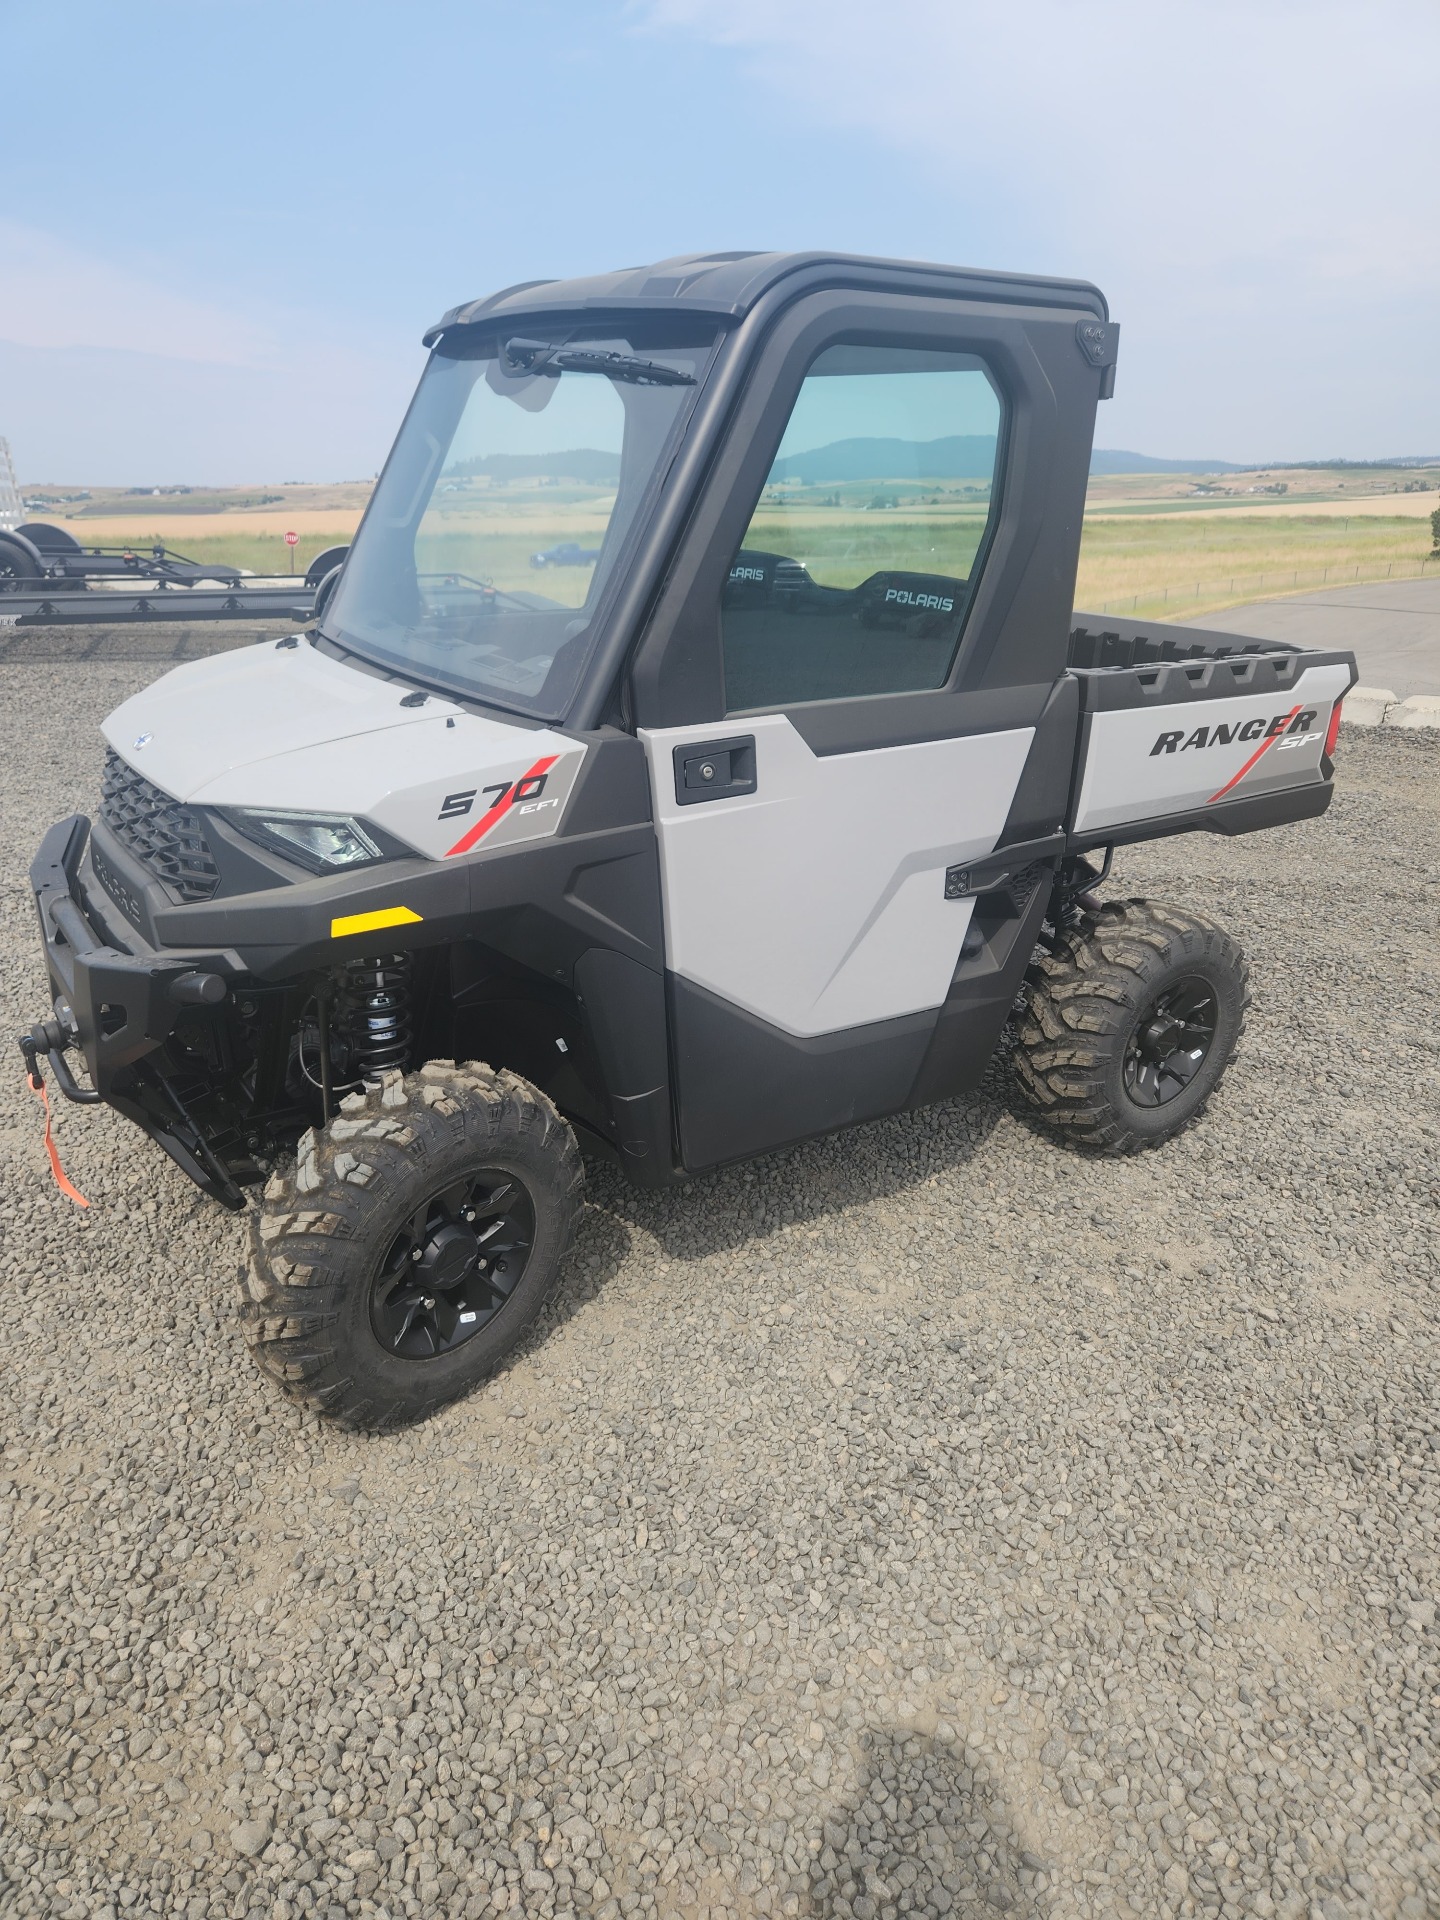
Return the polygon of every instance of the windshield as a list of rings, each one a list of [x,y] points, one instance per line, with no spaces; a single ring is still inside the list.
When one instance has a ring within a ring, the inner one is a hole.
[[[582,332],[533,320],[514,333],[436,350],[429,362],[322,625],[326,634],[370,657],[490,703],[552,719],[564,713],[590,651],[610,585],[650,496],[662,479],[713,342],[710,333],[686,335],[672,322],[631,325],[626,331]]]

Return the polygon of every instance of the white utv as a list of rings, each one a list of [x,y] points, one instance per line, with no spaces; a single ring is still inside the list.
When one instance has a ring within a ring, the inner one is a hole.
[[[1091,285],[824,255],[724,254],[513,290],[452,310],[426,337],[432,355],[335,590],[313,630],[177,668],[110,716],[100,814],[52,827],[31,869],[54,1008],[22,1041],[32,1076],[125,1113],[222,1205],[252,1209],[245,1319],[256,1358],[295,1400],[356,1426],[420,1416],[488,1374],[533,1322],[564,1260],[581,1211],[582,1146],[651,1186],[975,1088],[1014,1013],[1014,1065],[1024,1097],[1072,1144],[1119,1154],[1162,1143],[1197,1116],[1234,1053],[1247,1005],[1246,965],[1230,936],[1194,910],[1095,898],[1115,844],[1195,830],[1235,834],[1321,814],[1332,796],[1332,752],[1352,657],[1071,613],[1095,408],[1113,385],[1117,330]]]

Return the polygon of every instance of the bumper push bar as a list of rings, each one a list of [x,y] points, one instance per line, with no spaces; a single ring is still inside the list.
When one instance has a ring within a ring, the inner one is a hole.
[[[158,1055],[185,1009],[217,1005],[227,997],[230,977],[244,970],[234,954],[160,952],[136,940],[134,952],[115,947],[93,926],[83,906],[77,878],[89,833],[89,819],[76,813],[49,829],[29,869],[53,998],[53,1013],[18,1039],[32,1089],[43,1087],[40,1060],[47,1062],[62,1095],[80,1104],[108,1103],[143,1128],[200,1187],[236,1211],[246,1204],[230,1173],[211,1151]],[[65,1057],[73,1049],[82,1054],[92,1086],[79,1085]]]

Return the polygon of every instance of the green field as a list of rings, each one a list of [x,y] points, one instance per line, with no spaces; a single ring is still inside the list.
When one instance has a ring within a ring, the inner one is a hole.
[[[1428,519],[1394,516],[1332,517],[1301,512],[1280,515],[1090,514],[1085,519],[1075,603],[1088,611],[1186,617],[1206,610],[1330,585],[1438,574]],[[747,544],[798,559],[825,583],[847,587],[890,567],[966,577],[985,524],[979,497],[903,497],[896,488],[867,487],[866,494],[895,501],[884,508],[810,489],[797,498],[765,498],[757,512]],[[567,489],[562,493],[515,489],[499,511],[476,512],[472,501],[431,517],[422,557],[427,569],[467,572],[503,588],[536,591],[565,604],[582,604],[592,571],[588,567],[532,569],[531,554],[566,541],[598,547],[610,506],[609,493]],[[180,540],[187,558],[228,563],[263,575],[302,572],[322,549],[348,540],[344,527],[305,534],[292,553],[279,533],[251,531],[239,524],[234,532]]]
[[[139,553],[145,553],[152,545],[165,544],[186,560],[239,567],[260,575],[286,575],[305,572],[313,558],[328,547],[346,544],[351,536],[344,528],[305,535],[293,550],[286,545],[283,534],[246,531],[241,525],[234,533],[177,539],[173,531],[165,536],[138,533],[127,543]],[[78,527],[71,528],[82,541],[89,537]],[[107,547],[121,544],[106,538]]]
[[[806,504],[799,505],[761,503],[746,538],[746,546],[798,560],[819,584],[851,589],[879,571],[900,570],[967,579],[985,528],[985,506],[911,504],[866,508]],[[877,498],[888,501],[892,496],[882,492]]]
[[[1075,603],[1087,611],[1187,617],[1196,612],[1327,586],[1440,573],[1440,562],[1432,561],[1429,520],[1396,516],[1359,516],[1349,519],[1301,513],[1247,518],[1170,515],[1150,518],[1087,515],[1083,533]]]

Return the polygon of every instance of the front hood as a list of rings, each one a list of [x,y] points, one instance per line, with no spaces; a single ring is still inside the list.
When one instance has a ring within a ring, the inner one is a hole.
[[[439,859],[554,833],[585,753],[584,744],[563,734],[474,714],[435,694],[415,708],[400,705],[408,690],[331,659],[303,643],[292,650],[266,642],[178,668],[115,710],[102,727],[109,745],[156,786],[184,802],[224,808],[263,808],[350,815],[373,821],[429,857]]]
[[[422,708],[402,708],[399,701],[410,690],[332,660],[304,642],[293,649],[263,642],[178,667],[117,708],[102,725],[107,743],[158,787],[182,801],[195,800],[220,777],[261,760],[387,729],[399,730],[462,711],[443,697],[432,695]]]

